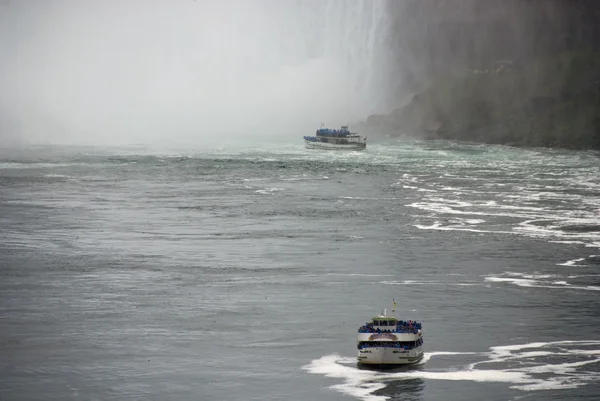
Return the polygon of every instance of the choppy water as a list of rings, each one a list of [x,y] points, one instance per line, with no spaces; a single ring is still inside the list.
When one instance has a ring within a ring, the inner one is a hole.
[[[399,143],[389,147],[374,144],[362,154],[307,150],[296,144],[271,144],[261,148],[228,146],[204,150],[155,151],[146,149],[39,149],[2,152],[0,163],[0,400],[116,399],[177,400],[383,400],[500,400],[597,399],[600,389],[600,158],[596,153],[459,145],[447,142]],[[355,365],[357,327],[385,307],[390,307],[394,297],[403,318],[423,321],[427,355],[421,365],[389,370],[360,369]]]

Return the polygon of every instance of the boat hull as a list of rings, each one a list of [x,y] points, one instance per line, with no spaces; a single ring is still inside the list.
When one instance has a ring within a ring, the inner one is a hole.
[[[388,347],[371,347],[359,350],[357,362],[362,365],[405,365],[414,364],[418,362],[422,359],[424,354],[422,346],[409,350],[404,350]]]
[[[339,150],[362,150],[366,149],[366,144],[362,143],[332,144],[334,143],[315,141],[306,141],[305,139],[305,144],[306,148],[313,149]]]

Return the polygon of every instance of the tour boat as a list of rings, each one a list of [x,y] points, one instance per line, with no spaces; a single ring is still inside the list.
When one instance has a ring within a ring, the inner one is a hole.
[[[357,150],[362,150],[366,149],[366,139],[355,133],[350,132],[347,126],[342,126],[341,129],[337,130],[325,128],[321,128],[316,131],[315,136],[304,136],[305,146],[311,149],[324,149]]]
[[[423,347],[423,331],[421,323],[410,320],[407,321],[398,319],[394,316],[387,316],[387,312],[385,308],[381,315],[373,317],[371,321],[358,329],[357,343],[358,351],[358,363],[372,365],[394,365],[413,364],[418,362],[422,359],[424,354]]]

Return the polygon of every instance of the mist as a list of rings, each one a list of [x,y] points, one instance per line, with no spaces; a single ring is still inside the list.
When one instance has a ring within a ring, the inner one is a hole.
[[[0,7],[0,45],[3,55],[0,67],[0,137],[4,143],[63,143],[86,144],[163,143],[202,143],[215,138],[288,139],[311,132],[322,123],[332,126],[358,121],[373,113],[387,111],[389,94],[385,79],[391,58],[386,46],[386,1],[316,1],[224,0],[119,1],[33,0],[17,2],[4,0]]]

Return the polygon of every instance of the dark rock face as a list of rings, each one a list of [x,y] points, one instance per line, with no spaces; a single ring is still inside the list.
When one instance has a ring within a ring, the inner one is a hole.
[[[391,84],[398,88],[398,108],[390,114],[370,116],[363,125],[368,132],[395,136],[404,135],[526,145],[589,148],[600,148],[600,2],[592,0],[453,0],[408,0],[390,3],[390,13],[394,22],[389,44],[397,56]]]

